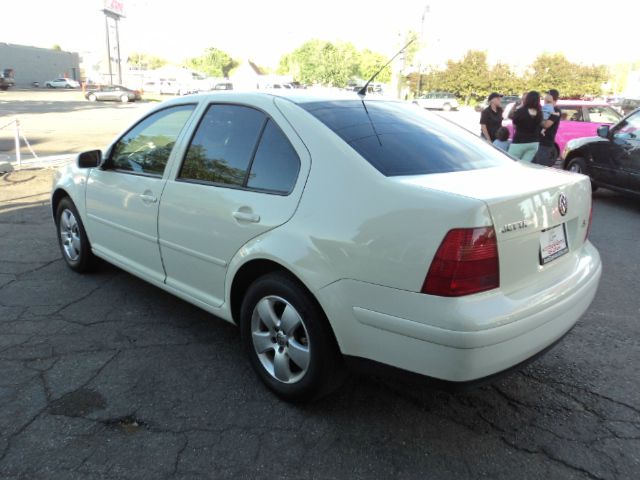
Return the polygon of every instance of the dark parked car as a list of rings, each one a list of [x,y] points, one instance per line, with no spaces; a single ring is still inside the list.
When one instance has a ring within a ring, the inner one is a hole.
[[[501,99],[501,106],[503,110],[511,103],[515,102],[518,107],[521,100],[521,96],[511,95],[504,95]],[[486,100],[479,104],[475,106],[475,110],[479,112],[483,110],[488,106],[488,102]]]
[[[598,136],[574,139],[567,143],[564,153],[564,169],[589,175],[595,188],[600,186],[625,193],[636,195],[640,195],[640,110],[639,108],[612,126],[604,125],[597,129]]]
[[[125,103],[132,101],[138,101],[142,99],[139,91],[130,89],[119,85],[100,85],[98,86],[93,86],[89,87],[84,96],[90,101],[119,101]]]

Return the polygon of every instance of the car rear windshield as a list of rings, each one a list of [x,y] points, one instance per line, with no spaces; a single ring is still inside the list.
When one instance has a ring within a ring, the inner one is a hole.
[[[417,175],[461,171],[493,167],[512,162],[511,158],[467,130],[411,104],[391,101],[380,101],[340,100],[303,103],[299,105],[322,122],[353,148],[373,166],[386,176]]]

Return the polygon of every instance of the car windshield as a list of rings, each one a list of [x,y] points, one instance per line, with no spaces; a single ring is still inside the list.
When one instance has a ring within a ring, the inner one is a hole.
[[[410,104],[388,101],[341,100],[303,103],[299,105],[322,122],[346,142],[379,171],[387,176],[416,175],[471,170],[499,166],[513,162],[510,158],[475,135],[439,117]]]

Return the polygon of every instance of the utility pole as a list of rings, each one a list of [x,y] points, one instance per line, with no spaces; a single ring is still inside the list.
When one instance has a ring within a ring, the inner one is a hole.
[[[422,84],[422,51],[424,40],[424,27],[426,15],[430,12],[430,4],[426,4],[422,14],[421,20],[420,41],[420,50],[418,54],[419,58],[418,63],[418,72],[417,95],[419,96],[421,92]]]

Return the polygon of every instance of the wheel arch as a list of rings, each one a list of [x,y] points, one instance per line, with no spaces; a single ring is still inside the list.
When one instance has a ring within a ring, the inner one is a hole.
[[[52,194],[51,198],[51,202],[52,214],[55,220],[55,218],[58,206],[60,202],[63,198],[68,197],[73,201],[70,194],[63,188],[57,187]]]
[[[563,169],[567,169],[570,161],[575,158],[578,157],[585,158],[583,159],[587,160],[591,157],[589,153],[586,149],[582,148],[577,148],[579,149],[572,150],[563,160]]]
[[[230,290],[230,299],[229,308],[231,319],[236,325],[240,326],[240,310],[242,305],[242,301],[250,285],[259,278],[270,273],[280,272],[284,274],[296,283],[308,294],[311,301],[315,303],[324,316],[327,327],[335,346],[340,350],[340,343],[337,338],[334,328],[317,296],[313,292],[298,275],[281,263],[267,258],[254,258],[243,264],[234,274]]]
[[[290,277],[303,287],[316,302],[320,305],[316,297],[300,278],[289,269],[281,263],[265,258],[253,258],[240,266],[234,274],[231,284],[229,300],[231,317],[235,324],[239,324],[239,318],[242,301],[246,292],[251,284],[260,277],[275,272],[282,272]]]

